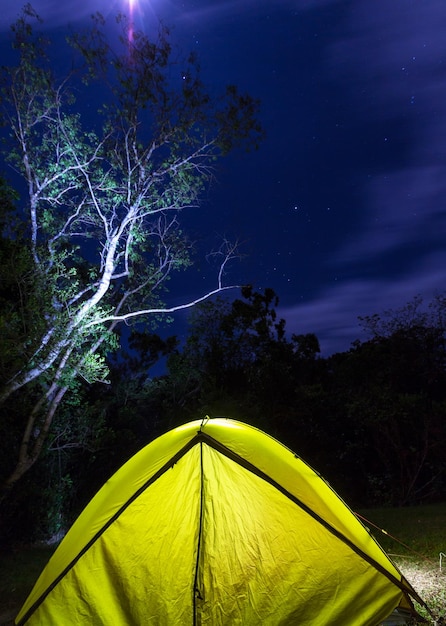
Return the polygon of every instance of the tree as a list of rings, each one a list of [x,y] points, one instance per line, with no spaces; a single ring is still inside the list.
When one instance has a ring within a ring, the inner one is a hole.
[[[254,146],[262,134],[256,119],[257,103],[231,85],[220,99],[210,99],[202,84],[196,59],[190,56],[185,62],[177,60],[164,28],[155,43],[134,29],[124,17],[117,16],[121,33],[117,52],[106,38],[103,19],[97,15],[89,32],[69,37],[73,57],[69,71],[60,78],[53,69],[48,40],[37,34],[31,23],[38,18],[29,4],[12,28],[17,65],[3,69],[1,97],[3,121],[10,128],[9,162],[26,182],[27,198],[21,213],[23,225],[14,227],[16,239],[19,235],[26,266],[16,281],[27,279],[25,297],[14,301],[14,316],[28,320],[24,332],[18,335],[0,396],[1,403],[26,386],[34,403],[24,421],[18,461],[3,486],[9,490],[39,457],[57,411],[67,393],[75,394],[79,380],[107,381],[106,353],[118,349],[115,330],[119,323],[142,320],[194,304],[190,302],[174,307],[163,306],[161,299],[171,273],[190,266],[190,245],[180,226],[180,212],[197,204],[206,185],[213,178],[215,161],[239,145]],[[214,293],[224,290],[223,271],[235,248],[228,244],[221,251],[223,261]],[[101,99],[99,112],[89,110],[100,93]]]
[[[248,421],[289,442],[298,426],[301,408],[295,401],[301,385],[311,386],[319,374],[320,363],[316,356],[319,349],[317,338],[313,335],[292,336],[291,342],[286,336],[284,319],[278,318],[275,308],[279,301],[274,291],[268,288],[261,293],[248,286],[242,288],[242,297],[231,301],[220,297],[201,304],[191,312],[189,331],[185,345],[168,358],[168,375],[157,383],[159,396],[162,400],[162,414],[174,417],[179,414],[185,419],[200,415],[226,415]]]
[[[407,504],[432,498],[442,491],[446,475],[443,450],[446,442],[445,415],[446,404],[445,331],[444,319],[446,299],[439,295],[425,309],[421,298],[417,297],[402,308],[362,318],[362,323],[371,336],[369,340],[355,345],[349,352],[332,358],[331,363],[337,393],[345,398],[343,402],[344,414],[342,424],[346,461],[356,467],[356,475],[364,477],[364,491],[368,490],[368,501],[375,499],[382,503]]]

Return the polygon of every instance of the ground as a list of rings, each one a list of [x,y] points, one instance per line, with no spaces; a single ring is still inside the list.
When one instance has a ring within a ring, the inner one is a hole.
[[[435,620],[421,607],[416,607],[432,626],[446,626],[446,557],[440,562],[440,554],[446,553],[446,503],[428,506],[391,509],[392,508],[363,511],[361,519],[366,521],[367,526],[372,528],[377,539],[431,610]],[[55,547],[41,546],[21,546],[14,548],[0,549],[0,626],[12,626],[15,617],[41,571],[53,552]]]
[[[446,562],[444,563],[445,567],[440,572],[440,566],[431,562],[421,563],[416,563],[412,562],[408,559],[400,559],[396,558],[395,560],[400,570],[406,578],[430,608],[436,620],[436,626],[446,624]],[[419,609],[421,614],[429,620],[429,615],[424,611]]]

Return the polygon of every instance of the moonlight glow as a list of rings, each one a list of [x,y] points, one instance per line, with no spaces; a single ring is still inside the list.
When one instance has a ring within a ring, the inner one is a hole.
[[[132,19],[134,15],[135,9],[137,5],[137,0],[128,0],[128,9],[129,17]]]
[[[134,13],[135,7],[137,4],[137,0],[128,0],[129,17],[130,25],[129,24],[128,39],[129,43],[133,42],[134,28]]]
[[[127,0],[128,10],[129,16],[131,17],[133,16],[135,12],[139,12],[139,7],[140,3],[139,0]]]

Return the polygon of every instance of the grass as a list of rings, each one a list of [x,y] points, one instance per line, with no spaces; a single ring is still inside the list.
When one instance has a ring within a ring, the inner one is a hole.
[[[443,561],[442,572],[439,567],[439,552],[446,553],[446,504],[394,509],[390,508],[363,510],[358,512],[375,537],[430,608],[437,621],[437,625],[446,624],[446,557]],[[13,623],[13,618],[24,601],[54,549],[45,547],[23,547],[0,554],[0,626]],[[420,613],[432,623],[431,618],[423,607],[417,607]],[[378,529],[385,529],[385,533]]]
[[[370,529],[387,553],[400,554],[404,557],[415,557],[417,552],[424,558],[438,561],[439,553],[446,552],[446,504],[433,505],[414,507],[373,509],[359,512],[367,521],[362,520]],[[387,531],[387,535],[374,528],[372,523]]]
[[[29,593],[40,573],[52,554],[55,548],[41,547],[23,547],[0,552],[0,626],[13,623],[13,619]]]
[[[408,580],[431,610],[431,615],[422,607],[416,606],[419,613],[431,623],[433,614],[438,626],[446,623],[446,558],[442,558],[442,567],[440,571],[440,553],[446,554],[446,504],[393,509],[389,508],[358,511],[366,520],[362,520]]]

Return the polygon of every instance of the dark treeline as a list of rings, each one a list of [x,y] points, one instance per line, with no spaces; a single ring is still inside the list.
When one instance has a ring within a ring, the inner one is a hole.
[[[86,496],[134,449],[147,441],[155,432],[149,406],[145,407],[147,368],[158,353],[171,352],[174,344],[135,334],[131,339],[139,356],[137,361],[120,359],[111,371],[108,364],[109,356],[120,352],[119,325],[137,323],[153,330],[158,314],[192,306],[193,302],[169,303],[167,286],[172,276],[187,271],[201,252],[195,251],[186,215],[205,200],[216,175],[217,164],[232,152],[256,149],[265,134],[258,120],[259,102],[230,83],[219,93],[203,84],[197,54],[183,53],[162,24],[152,38],[135,28],[130,18],[120,14],[109,20],[98,14],[76,32],[46,31],[43,20],[27,3],[9,31],[9,49],[0,68],[0,267],[0,534],[34,535],[60,531]],[[239,254],[237,243],[225,238],[213,243],[214,287],[196,298],[201,300],[231,287],[223,282],[223,271]]]
[[[236,300],[205,299],[230,287],[222,283],[223,268],[239,254],[237,244],[223,239],[211,256],[218,261],[215,289],[200,296],[204,303],[192,311],[187,339],[181,346],[175,338],[163,339],[153,334],[158,312],[173,310],[165,303],[169,278],[193,265],[194,248],[183,214],[206,198],[218,162],[233,150],[257,148],[264,134],[257,120],[259,102],[230,85],[215,98],[202,82],[196,55],[178,56],[164,27],[153,42],[119,14],[111,32],[98,14],[84,32],[70,34],[65,52],[41,32],[41,21],[29,4],[10,30],[11,57],[0,72],[0,540],[32,540],[62,533],[104,481],[138,449],[171,427],[206,416],[227,416],[253,424],[279,439],[321,472],[351,505],[405,504],[445,498],[445,297],[437,297],[425,311],[419,298],[398,311],[362,319],[370,338],[341,354],[322,359],[316,335],[287,335],[284,321],[276,317],[277,296],[270,288],[261,293],[247,286]],[[166,375],[153,377],[152,369],[162,356],[167,362]],[[120,345],[120,325],[124,321],[132,326]]]
[[[106,479],[138,449],[169,428],[206,416],[227,416],[255,425],[286,444],[319,471],[351,506],[403,505],[444,500],[446,487],[446,407],[445,332],[446,298],[438,297],[425,309],[419,297],[401,309],[360,319],[370,338],[357,342],[347,351],[322,359],[315,334],[287,336],[285,322],[276,316],[277,297],[270,288],[261,293],[247,286],[235,302],[220,298],[203,303],[192,312],[186,344],[179,346],[175,337],[165,340],[142,330],[133,330],[125,350],[110,362],[110,384],[82,385],[60,411],[44,454],[4,503],[1,530],[4,538],[34,539],[63,531]],[[1,472],[6,474],[15,457],[20,420],[32,398],[24,394],[11,406],[2,408],[0,425],[1,447]],[[166,374],[153,378],[149,371],[161,356],[168,358]]]

